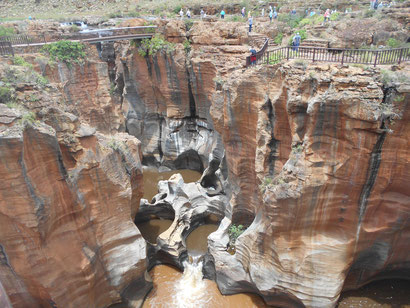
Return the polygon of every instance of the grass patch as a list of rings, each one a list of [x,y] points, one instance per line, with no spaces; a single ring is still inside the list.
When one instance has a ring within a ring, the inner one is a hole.
[[[33,65],[32,64],[25,61],[24,58],[23,58],[19,56],[15,56],[13,59],[13,64],[16,65],[26,67],[28,67],[32,69],[33,67]]]
[[[0,26],[0,37],[3,37],[13,35],[15,32],[13,28],[2,26]]]

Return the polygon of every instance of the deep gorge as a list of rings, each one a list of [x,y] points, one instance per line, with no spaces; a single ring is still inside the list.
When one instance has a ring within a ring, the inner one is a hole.
[[[29,80],[15,82],[16,105],[0,104],[0,279],[13,307],[141,307],[147,294],[151,301],[153,282],[147,271],[159,276],[162,269],[180,277],[184,268],[215,282],[223,295],[239,293],[236,301],[247,305],[283,307],[335,307],[342,291],[356,289],[376,279],[409,279],[409,156],[409,79],[387,85],[382,83],[380,70],[324,63],[304,65],[294,61],[244,70],[241,64],[248,49],[242,44],[248,39],[243,28],[212,22],[213,36],[203,23],[195,23],[188,32],[182,20],[157,20],[158,27],[176,46],[174,52],[142,57],[128,41],[103,45],[100,54],[92,45],[87,61],[83,65],[48,64],[35,55],[27,55],[23,58],[49,79],[49,85],[39,86]],[[28,70],[1,60],[0,77],[26,75]],[[199,253],[188,244],[190,235],[203,239],[208,233],[207,248]],[[232,225],[243,225],[245,230],[232,244],[229,230]],[[192,41],[192,49],[187,53],[182,44],[188,36]],[[217,288],[211,281],[198,279],[207,288]],[[187,284],[193,276],[182,276],[175,284],[184,279]],[[397,72],[409,75],[407,65]],[[36,119],[27,124],[28,111]],[[182,176],[197,171],[189,181]],[[167,174],[158,183],[157,172]],[[153,227],[163,231],[154,234]]]

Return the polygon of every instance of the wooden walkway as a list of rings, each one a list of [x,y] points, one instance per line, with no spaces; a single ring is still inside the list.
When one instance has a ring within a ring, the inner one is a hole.
[[[323,62],[347,64],[381,65],[401,64],[399,63],[410,61],[410,47],[374,50],[358,49],[323,48],[317,47],[281,47],[271,50],[267,50],[267,41],[259,52],[256,53],[256,64],[276,64],[283,60],[299,59],[304,60],[310,60],[314,62]],[[252,66],[249,55],[246,60],[246,67]]]
[[[151,38],[155,35],[156,26],[140,26],[138,27],[126,27],[116,28],[98,29],[78,32],[73,34],[55,35],[51,35],[47,37],[45,35],[39,36],[17,35],[6,36],[0,38],[0,55],[13,55],[24,49],[25,52],[29,52],[36,48],[31,49],[26,47],[41,47],[41,46],[63,40],[93,44],[104,42],[110,42],[122,40],[129,40]]]

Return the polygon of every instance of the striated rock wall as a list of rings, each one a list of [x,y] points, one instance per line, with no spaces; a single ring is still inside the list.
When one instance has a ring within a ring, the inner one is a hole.
[[[133,137],[126,134],[119,134],[110,138],[95,132],[93,128],[78,122],[74,116],[52,108],[42,110],[43,121],[55,127],[39,122],[30,123],[25,115],[17,109],[11,109],[0,103],[0,183],[0,279],[13,307],[103,307],[122,302],[131,307],[138,307],[151,285],[146,279],[146,244],[133,222],[142,194],[142,177],[140,143]]]
[[[231,255],[225,250],[229,239],[227,233],[232,218],[226,217],[217,232],[210,236],[210,252],[214,257],[219,287],[225,294],[247,290],[260,293],[269,304],[282,307],[333,307],[342,289],[355,288],[374,279],[384,277],[408,278],[409,258],[405,249],[410,235],[409,214],[409,196],[405,187],[409,180],[408,117],[408,85],[383,91],[382,86],[374,77],[379,74],[372,70],[325,65],[311,66],[296,63],[248,70],[243,76],[234,76],[218,96],[222,96],[212,108],[215,126],[223,137],[232,193],[233,222],[251,225],[236,241],[236,254]]]

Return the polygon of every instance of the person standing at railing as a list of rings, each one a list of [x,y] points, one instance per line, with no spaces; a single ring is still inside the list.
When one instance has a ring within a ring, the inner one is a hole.
[[[179,14],[181,18],[182,19],[183,19],[184,13],[182,7],[179,13]]]
[[[252,65],[256,65],[256,53],[257,53],[253,46],[250,49],[250,54],[251,52],[250,59],[250,64]]]
[[[253,20],[252,16],[251,15],[248,20],[249,26],[249,32],[250,34],[252,30]]]
[[[299,32],[293,37],[292,42],[292,46],[293,44],[292,50],[296,51],[297,52],[301,41],[301,37],[299,33]]]

